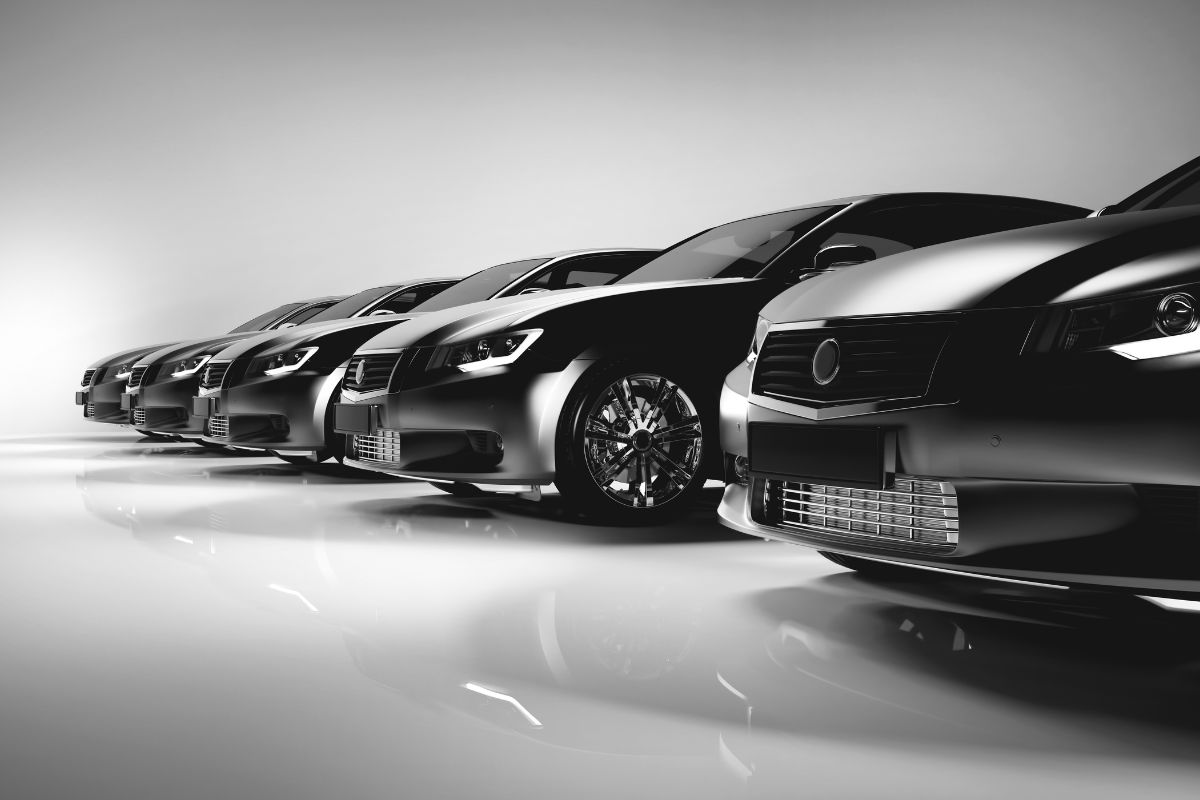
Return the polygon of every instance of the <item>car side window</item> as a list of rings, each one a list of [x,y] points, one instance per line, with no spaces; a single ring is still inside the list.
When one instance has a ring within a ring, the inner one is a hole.
[[[1152,203],[1149,207],[1158,208],[1169,208],[1188,205],[1200,204],[1200,177],[1198,177],[1189,184],[1186,184]]]
[[[281,321],[280,324],[300,325],[327,308],[333,305],[334,301],[330,301],[312,305]]]
[[[813,268],[813,261],[820,250],[833,245],[861,245],[869,248],[880,258],[913,249],[1036,224],[1047,223],[1067,218],[1044,209],[1031,209],[993,204],[953,202],[866,209],[857,214],[845,214],[816,236],[813,243],[795,248],[781,259],[780,271],[774,274],[784,274],[792,281]]]
[[[539,291],[607,285],[618,280],[649,261],[656,253],[648,252],[644,254],[599,254],[567,259],[559,263],[532,279],[521,283],[506,294],[514,294],[530,290]]]

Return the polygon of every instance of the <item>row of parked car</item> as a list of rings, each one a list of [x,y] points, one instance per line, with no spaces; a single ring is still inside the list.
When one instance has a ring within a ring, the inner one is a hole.
[[[458,495],[506,491],[534,496],[553,483],[569,508],[594,517],[644,525],[686,508],[709,478],[727,484],[719,512],[723,524],[752,535],[808,545],[848,568],[900,577],[946,571],[1020,582],[1123,589],[1163,596],[1194,592],[1200,563],[1200,437],[1196,411],[1200,380],[1200,158],[1098,212],[1034,199],[978,194],[906,193],[843,198],[735,221],[700,232],[662,251],[631,249],[581,250],[490,267],[464,278],[412,281],[280,306],[219,337],[132,349],[100,360],[86,370],[76,400],[89,420],[307,463],[333,458],[354,467],[424,480]]]

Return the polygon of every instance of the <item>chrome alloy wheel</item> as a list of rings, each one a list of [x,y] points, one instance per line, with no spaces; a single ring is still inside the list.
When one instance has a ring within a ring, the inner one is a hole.
[[[583,437],[584,461],[592,478],[605,495],[617,503],[632,508],[651,508],[665,504],[677,496],[696,480],[704,480],[699,472],[702,459],[703,435],[700,417],[694,404],[677,384],[661,376],[638,372],[619,379],[604,390],[588,412]]]

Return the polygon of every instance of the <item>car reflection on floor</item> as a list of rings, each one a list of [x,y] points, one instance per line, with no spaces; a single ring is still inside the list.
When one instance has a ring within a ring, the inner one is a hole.
[[[541,757],[554,762],[558,748],[597,754],[679,759],[706,765],[714,796],[738,787],[768,796],[808,780],[830,780],[864,759],[883,766],[892,757],[933,766],[954,758],[956,780],[992,774],[1016,787],[1034,775],[1046,786],[1046,754],[1065,759],[1104,757],[1115,765],[1191,769],[1200,735],[1194,713],[1200,691],[1198,617],[1164,611],[1138,599],[1082,595],[971,581],[882,583],[845,573],[802,550],[725,535],[706,508],[661,530],[613,529],[573,522],[552,502],[451,498],[421,484],[366,478],[332,468],[310,470],[227,454],[201,455],[186,445],[95,449],[80,460],[74,483],[90,516],[130,532],[137,543],[201,569],[216,592],[295,624],[334,632],[358,676],[458,724],[479,725],[550,749]],[[845,778],[849,786],[887,788],[886,776],[869,770]],[[1024,758],[1040,765],[1023,773],[995,770]]]

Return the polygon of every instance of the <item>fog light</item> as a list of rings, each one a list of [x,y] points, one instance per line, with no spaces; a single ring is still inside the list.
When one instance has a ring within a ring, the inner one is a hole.
[[[495,444],[497,452],[503,453],[504,449],[504,444],[501,435],[497,433],[495,436]]]

